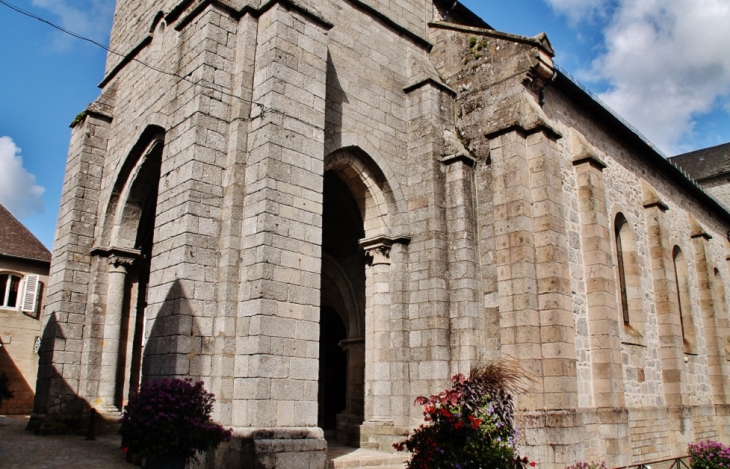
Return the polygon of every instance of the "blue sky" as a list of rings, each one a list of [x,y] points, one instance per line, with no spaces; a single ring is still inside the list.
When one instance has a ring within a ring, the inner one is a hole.
[[[461,0],[497,30],[529,36],[546,31],[557,52],[556,62],[580,80],[669,155],[730,141],[730,42],[726,37],[730,23],[730,0],[510,0]],[[97,47],[67,36],[38,21],[22,16],[0,4],[0,202],[13,213],[50,249],[52,245],[62,185],[70,132],[69,125],[73,118],[98,96],[97,84],[102,80],[106,53]],[[3,0],[75,32],[107,44],[113,14],[114,0]]]

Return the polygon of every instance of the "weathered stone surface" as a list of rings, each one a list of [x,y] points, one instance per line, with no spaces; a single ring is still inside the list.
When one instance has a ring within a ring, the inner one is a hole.
[[[41,362],[35,411],[60,420],[78,419],[90,406],[119,410],[141,379],[181,376],[202,380],[218,399],[214,417],[238,436],[205,464],[253,467],[324,468],[324,427],[342,442],[385,451],[422,418],[413,398],[444,389],[451,376],[487,359],[516,359],[535,376],[533,387],[517,399],[523,451],[546,468],[559,468],[578,460],[604,460],[614,466],[683,453],[687,442],[702,438],[728,439],[730,424],[726,384],[730,371],[726,298],[729,214],[676,175],[676,170],[552,67],[552,49],[546,37],[525,38],[489,29],[449,1],[157,1],[154,11],[143,2],[119,0],[111,48],[131,52],[126,61],[110,55],[100,97],[73,132],[45,312],[48,340]],[[122,252],[137,253],[125,268],[108,263]]]

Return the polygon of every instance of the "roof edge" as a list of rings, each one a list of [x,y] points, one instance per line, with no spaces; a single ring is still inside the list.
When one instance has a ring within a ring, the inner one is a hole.
[[[640,158],[649,163],[703,204],[709,210],[719,215],[723,222],[730,224],[730,212],[703,189],[683,171],[670,161],[666,157],[660,150],[651,143],[637,130],[625,121],[568,73],[555,64],[556,76],[552,86],[564,93],[590,111],[597,119],[608,123],[607,127],[628,142],[628,146],[632,147],[637,150]]]

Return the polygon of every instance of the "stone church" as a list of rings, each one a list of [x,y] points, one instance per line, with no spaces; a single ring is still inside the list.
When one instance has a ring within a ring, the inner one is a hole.
[[[545,34],[529,38],[498,31],[453,0],[117,0],[109,55],[99,98],[74,121],[46,302],[33,426],[50,431],[79,426],[91,408],[113,420],[142,380],[174,376],[201,379],[216,396],[215,419],[234,430],[235,439],[207,462],[218,467],[324,469],[327,440],[386,452],[423,418],[413,398],[445,389],[451,376],[489,359],[515,359],[535,375],[530,391],[517,397],[522,453],[549,469],[584,460],[606,460],[611,467],[684,454],[688,442],[709,438],[730,442],[730,343],[727,299],[730,214],[638,134],[553,63],[554,51]]]

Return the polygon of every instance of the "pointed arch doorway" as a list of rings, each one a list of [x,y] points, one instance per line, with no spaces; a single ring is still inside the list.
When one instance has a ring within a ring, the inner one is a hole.
[[[328,438],[336,438],[340,443],[356,447],[360,446],[360,428],[364,419],[365,344],[364,336],[365,284],[365,257],[357,242],[364,237],[364,226],[359,207],[352,193],[335,172],[327,171],[324,178],[323,239],[320,329],[320,356],[318,425],[323,428]]]
[[[110,247],[94,249],[91,254],[107,257],[109,266],[101,354],[98,393],[99,410],[104,413],[114,413],[122,410],[131,396],[137,393],[142,379],[142,364],[147,294],[151,270],[158,191],[165,134],[159,129],[150,127],[146,130],[122,166],[106,212],[106,221],[103,236]]]

